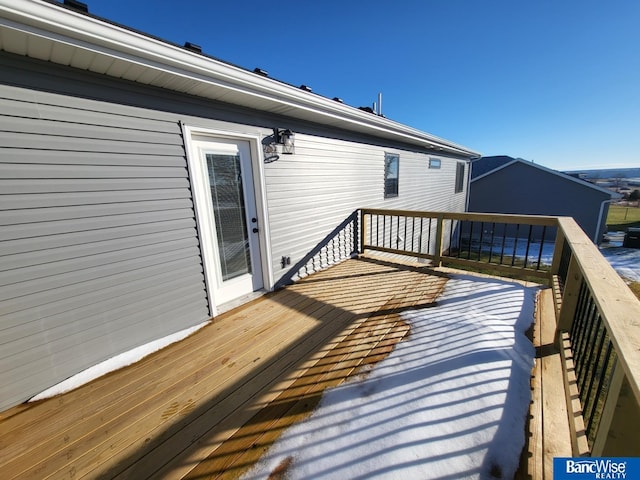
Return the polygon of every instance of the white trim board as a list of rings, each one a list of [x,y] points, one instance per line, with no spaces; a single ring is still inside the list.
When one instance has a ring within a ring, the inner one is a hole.
[[[256,209],[260,231],[259,238],[263,284],[266,290],[273,290],[274,285],[268,213],[266,204],[263,155],[261,146],[261,135],[255,134],[230,132],[187,125],[181,122],[189,173],[189,179],[192,186],[192,192],[196,217],[200,219],[201,210],[209,208],[209,199],[203,196],[207,188],[202,184],[208,179],[195,152],[194,143],[204,138],[214,141],[218,139],[241,140],[246,141],[250,144],[253,173],[253,185],[255,193]],[[206,260],[214,257],[212,240],[207,233],[200,230],[201,226],[198,220],[198,232],[205,271],[205,278],[209,302],[210,314],[214,317],[218,312],[218,307],[213,296],[215,281],[211,267]]]

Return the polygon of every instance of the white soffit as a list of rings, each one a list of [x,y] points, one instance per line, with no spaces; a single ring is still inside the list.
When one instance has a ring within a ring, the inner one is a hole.
[[[321,96],[185,49],[160,40],[63,7],[59,4],[38,0],[0,0],[0,49],[5,51],[145,84],[282,115],[412,144],[426,149],[431,147],[434,153],[447,152],[466,157],[476,157],[478,153],[424,132]]]

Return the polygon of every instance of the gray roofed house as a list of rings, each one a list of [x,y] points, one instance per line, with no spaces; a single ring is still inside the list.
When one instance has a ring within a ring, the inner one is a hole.
[[[476,160],[472,164],[472,170],[471,172],[472,178],[478,177],[496,169],[503,166],[508,163],[512,162],[516,159],[508,156],[491,156],[489,157],[482,157]]]
[[[468,210],[474,212],[485,212],[511,214],[531,214],[573,217],[593,241],[598,244],[606,230],[606,220],[610,201],[618,196],[615,193],[582,180],[522,159],[505,156],[489,156],[472,161],[472,166]]]

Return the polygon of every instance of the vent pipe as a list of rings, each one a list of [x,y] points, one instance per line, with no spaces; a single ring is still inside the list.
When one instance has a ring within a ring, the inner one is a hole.
[[[77,11],[87,13],[89,12],[88,5],[82,2],[75,0],[64,0],[63,4],[68,7]]]
[[[378,107],[377,114],[380,116],[382,116],[382,92],[378,93]]]

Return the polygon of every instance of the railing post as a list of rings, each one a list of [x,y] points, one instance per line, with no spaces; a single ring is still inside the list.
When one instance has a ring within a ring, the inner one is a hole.
[[[366,217],[366,213],[364,209],[360,209],[360,249],[359,253],[364,255],[366,242],[365,244],[367,229],[368,231],[367,224],[365,219]]]
[[[558,221],[554,248],[554,253],[551,268],[549,272],[549,283],[552,289],[556,318],[558,317],[561,309],[563,288],[565,279],[561,278],[560,271],[563,259],[563,255],[566,239],[566,237],[562,228],[562,225]]]
[[[552,266],[550,272],[550,276],[556,275],[559,273],[562,256],[563,248],[565,240],[565,236],[563,231],[560,225],[558,225],[557,230],[554,248],[554,254],[552,262]]]
[[[593,443],[591,455],[599,457],[604,456],[640,456],[640,444],[637,440],[637,436],[640,429],[640,408],[627,379],[619,362],[616,362],[611,382]]]
[[[575,316],[582,279],[582,274],[576,258],[573,255],[570,261],[565,285],[564,286],[560,311],[558,316],[557,333],[563,331],[568,331],[571,329]]]
[[[444,223],[444,217],[442,213],[437,215],[436,227],[435,250],[435,256],[433,260],[433,265],[436,267],[440,267],[442,264],[442,251],[444,231],[443,225]]]
[[[353,248],[352,252],[356,254],[361,254],[361,240],[360,236],[361,220],[362,215],[361,214],[361,209],[355,211],[352,215],[354,227],[353,228],[353,243],[352,248]]]

